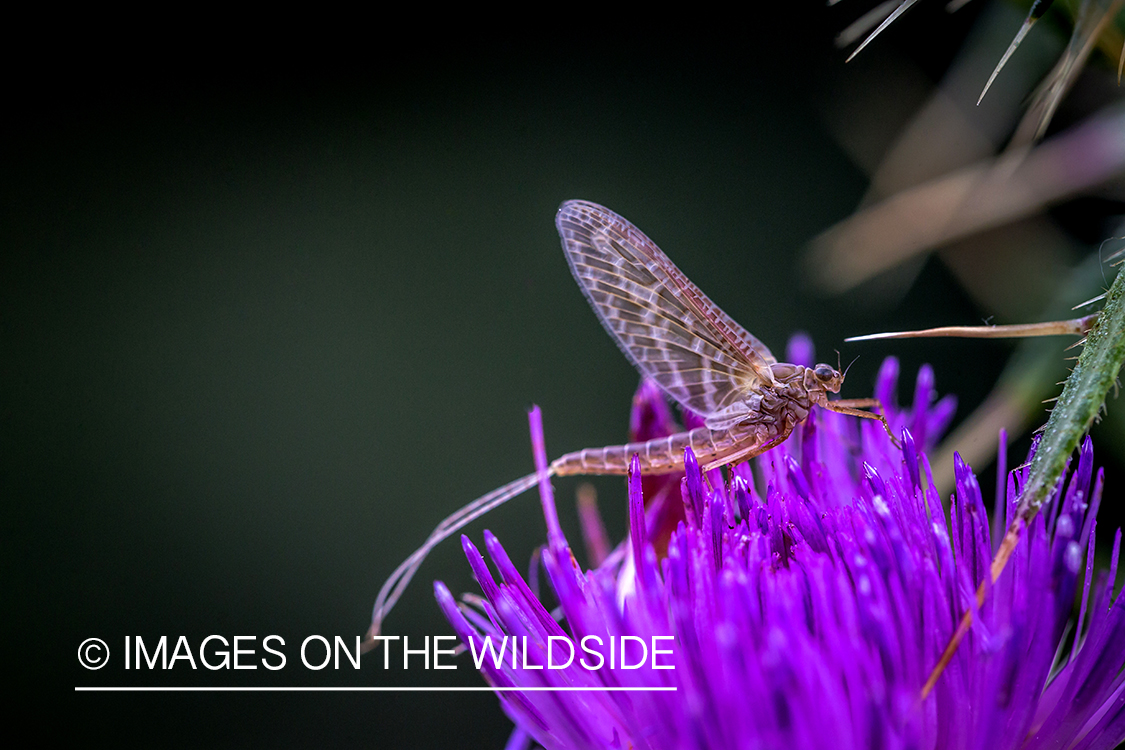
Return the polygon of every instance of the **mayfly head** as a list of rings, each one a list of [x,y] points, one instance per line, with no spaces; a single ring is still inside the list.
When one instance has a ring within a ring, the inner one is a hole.
[[[810,392],[816,390],[833,393],[838,393],[841,388],[845,374],[825,363],[819,363],[815,367],[806,369],[805,374],[805,387]]]

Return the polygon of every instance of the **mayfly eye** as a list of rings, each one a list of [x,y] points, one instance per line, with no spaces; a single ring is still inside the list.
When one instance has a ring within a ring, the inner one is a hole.
[[[831,380],[834,375],[834,371],[829,365],[822,364],[815,367],[814,373],[819,380],[826,381]]]

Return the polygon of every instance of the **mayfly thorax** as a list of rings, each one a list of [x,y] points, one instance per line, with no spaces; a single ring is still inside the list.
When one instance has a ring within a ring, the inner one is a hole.
[[[653,474],[683,471],[685,449],[690,447],[705,471],[758,456],[785,441],[814,405],[841,413],[886,421],[883,417],[860,408],[878,406],[873,399],[828,401],[828,393],[839,393],[845,375],[830,365],[820,363],[811,368],[778,362],[766,346],[726,314],[698,289],[647,236],[624,218],[599,205],[583,201],[567,201],[558,209],[556,224],[568,263],[578,284],[604,326],[643,377],[653,380],[670,399],[704,418],[704,426],[650,441],[576,451],[554,460],[547,469],[548,476],[626,474],[632,455],[638,455],[643,472]],[[472,521],[534,486],[541,477],[535,472],[499,488],[461,508],[438,525],[424,544],[395,570],[378,593],[369,636],[379,635],[382,623],[431,549]]]

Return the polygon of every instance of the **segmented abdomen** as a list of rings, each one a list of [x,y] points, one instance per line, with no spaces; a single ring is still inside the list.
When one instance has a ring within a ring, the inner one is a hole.
[[[629,462],[635,453],[639,456],[642,472],[646,474],[672,473],[683,469],[684,449],[690,445],[700,464],[703,465],[749,447],[755,443],[765,443],[768,438],[764,431],[749,425],[722,431],[713,431],[705,427],[643,442],[597,448],[590,448],[567,454],[554,461],[551,465],[556,476],[584,474],[590,475],[627,474]]]

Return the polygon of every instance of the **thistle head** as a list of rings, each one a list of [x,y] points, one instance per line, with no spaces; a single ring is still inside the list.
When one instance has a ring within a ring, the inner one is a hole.
[[[486,551],[500,574],[496,579],[477,548],[466,541],[466,554],[484,594],[457,602],[441,583],[435,588],[440,605],[489,685],[506,687],[499,700],[518,727],[509,746],[527,747],[531,739],[551,749],[598,747],[675,748],[785,747],[790,750],[833,748],[1110,748],[1125,738],[1120,679],[1125,665],[1125,596],[1113,597],[1121,534],[1113,542],[1110,572],[1094,576],[1095,521],[1104,481],[1087,440],[1070,481],[1056,484],[1050,513],[1036,515],[1004,573],[993,583],[988,568],[995,547],[990,527],[1007,528],[1015,518],[1018,489],[1028,481],[1026,467],[1010,474],[991,525],[979,482],[966,463],[956,458],[957,488],[947,521],[925,454],[952,417],[953,400],[937,399],[930,367],[920,369],[912,407],[899,409],[893,396],[899,365],[890,359],[881,368],[875,394],[904,438],[900,447],[883,437],[878,425],[817,411],[788,441],[744,464],[704,474],[689,449],[684,474],[654,488],[662,497],[649,498],[635,458],[628,479],[628,535],[595,569],[581,569],[564,541],[538,556],[551,589],[542,602],[494,536],[485,532]],[[668,644],[661,666],[574,662],[551,668],[553,642],[598,646],[629,641]],[[838,387],[844,376],[827,365],[812,366],[811,352],[797,364],[771,368],[794,385],[812,382],[819,393]],[[931,693],[920,689],[965,610],[973,612],[973,627]],[[519,639],[523,664],[485,651]],[[662,396],[651,388],[638,395],[636,409]],[[1083,579],[1076,629],[1067,627]],[[662,508],[680,505],[672,530]],[[983,584],[989,596],[979,605],[973,595]],[[630,689],[627,701],[609,692]]]

